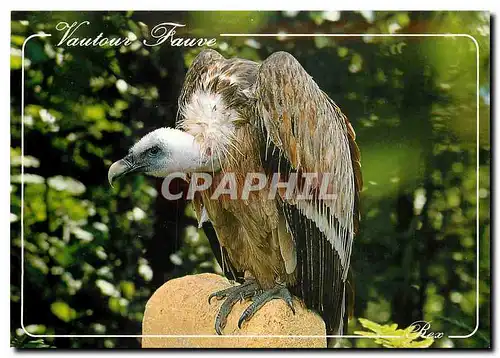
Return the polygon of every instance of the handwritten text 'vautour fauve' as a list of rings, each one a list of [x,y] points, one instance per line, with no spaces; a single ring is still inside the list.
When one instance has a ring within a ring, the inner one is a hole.
[[[81,46],[85,47],[122,46],[128,46],[138,39],[133,33],[126,37],[106,37],[102,32],[94,37],[80,37],[78,31],[84,26],[89,26],[91,22],[87,21],[68,23],[63,21],[56,24],[56,30],[61,31],[63,35],[57,46],[65,45],[70,47]],[[151,47],[160,45],[166,42],[172,46],[181,47],[187,47],[206,46],[211,47],[216,44],[216,38],[184,38],[175,36],[177,28],[184,27],[184,24],[169,22],[165,22],[157,25],[152,28],[150,34],[151,38],[141,41],[146,46]]]

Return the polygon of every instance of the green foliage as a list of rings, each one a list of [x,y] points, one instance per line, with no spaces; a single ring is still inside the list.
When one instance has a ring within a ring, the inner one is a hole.
[[[63,321],[68,322],[78,317],[75,310],[70,307],[67,303],[59,301],[57,301],[51,304],[51,310],[54,315]]]
[[[10,346],[16,348],[28,348],[26,349],[35,348],[56,348],[48,344],[42,339],[35,339],[25,334],[22,329],[17,329],[15,332],[11,333],[11,339]],[[42,325],[30,325],[26,327],[27,331],[32,334],[39,334],[45,331],[46,327]]]
[[[382,338],[374,338],[375,343],[379,344],[386,348],[428,348],[434,343],[434,339],[431,337],[427,337],[422,339],[420,333],[414,331],[415,326],[410,326],[405,329],[397,329],[398,325],[394,323],[389,325],[380,325],[367,319],[359,318],[359,320],[363,327],[368,329],[371,331],[355,331],[354,334],[370,337],[375,336],[397,336],[397,338],[390,338],[386,337]]]
[[[11,342],[11,347],[18,348],[24,348],[28,349],[39,348],[56,348],[46,344],[43,340],[44,339],[30,340],[26,340],[28,339],[24,338],[28,336],[24,336],[21,338],[14,338]]]
[[[183,202],[169,203],[159,197],[160,182],[139,176],[127,178],[110,189],[106,176],[110,163],[124,156],[132,143],[149,129],[174,125],[176,103],[185,70],[199,52],[200,48],[145,47],[139,41],[128,47],[87,48],[56,46],[62,35],[54,29],[58,21],[90,21],[92,26],[82,30],[82,36],[93,36],[102,31],[109,36],[133,35],[142,40],[154,25],[167,21],[187,23],[175,36],[217,37],[216,49],[227,57],[239,56],[259,62],[277,50],[290,51],[349,118],[358,135],[364,180],[361,229],[354,243],[352,259],[356,290],[354,318],[349,321],[348,333],[362,330],[363,321],[372,332],[390,329],[400,333],[415,320],[433,321],[432,328],[448,335],[467,334],[475,328],[476,284],[479,288],[479,333],[467,339],[437,339],[432,347],[476,348],[490,346],[490,131],[490,61],[489,14],[476,12],[260,12],[164,13],[130,12],[13,12],[11,24],[11,268],[11,334],[15,347],[24,347],[18,331],[21,293],[20,270],[24,263],[24,324],[36,334],[139,334],[146,300],[167,279],[200,272],[220,272],[203,231],[198,230],[190,206]],[[221,37],[220,33],[468,33],[478,40],[480,76],[479,162],[476,162],[476,47],[471,38],[337,37]],[[31,342],[24,336],[25,344],[78,348],[138,347],[140,342],[134,339],[52,338]],[[41,31],[52,33],[53,37],[32,39],[26,46],[25,79],[24,159],[21,152],[21,47],[28,36]],[[21,262],[21,161],[24,165],[24,262]],[[372,339],[344,339],[344,347],[381,347]],[[479,279],[476,283],[476,205],[479,199]],[[379,341],[382,345],[421,344],[419,340],[405,341],[406,336],[399,340]],[[479,170],[479,188],[475,188],[477,166]]]

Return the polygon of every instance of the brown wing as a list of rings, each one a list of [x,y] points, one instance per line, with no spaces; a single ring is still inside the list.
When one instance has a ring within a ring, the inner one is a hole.
[[[341,332],[345,306],[345,283],[348,275],[352,241],[359,222],[358,201],[362,183],[359,162],[359,151],[355,142],[354,132],[346,118],[333,101],[324,94],[295,58],[286,52],[276,52],[262,63],[254,89],[257,123],[261,128],[265,145],[263,161],[271,171],[309,173],[320,173],[330,177],[335,197],[324,199],[317,195],[307,200],[280,200],[289,230],[293,235],[297,246],[299,286],[296,290],[310,308],[320,310],[330,330]]]

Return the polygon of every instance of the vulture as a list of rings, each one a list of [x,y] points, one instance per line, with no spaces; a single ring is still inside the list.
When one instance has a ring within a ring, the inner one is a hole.
[[[238,58],[226,59],[216,51],[210,49],[201,51],[189,68],[179,97],[176,128],[159,128],[147,134],[132,147],[124,158],[112,164],[108,173],[109,182],[129,173],[141,173],[158,177],[167,177],[173,173],[185,173],[185,180],[194,180],[195,174],[204,173],[212,175],[214,183],[220,182],[229,172],[240,194],[248,173],[258,173],[271,180],[266,185],[246,198],[224,195],[214,198],[214,185],[195,193],[192,199],[198,219],[208,236],[215,255],[225,274],[235,284],[226,289],[212,294],[208,299],[224,300],[216,316],[214,330],[221,335],[234,303],[248,298],[251,302],[239,319],[239,327],[271,299],[283,299],[295,314],[292,297],[298,297],[307,308],[319,313],[324,320],[328,334],[343,335],[351,310],[354,290],[350,268],[351,247],[359,224],[359,193],[362,186],[359,149],[355,141],[355,133],[347,118],[291,54],[277,51],[261,63]],[[286,182],[293,176],[296,184],[291,193],[281,187],[273,192],[271,186],[277,182]],[[322,183],[319,178],[329,178],[326,187],[330,195],[321,195]]]

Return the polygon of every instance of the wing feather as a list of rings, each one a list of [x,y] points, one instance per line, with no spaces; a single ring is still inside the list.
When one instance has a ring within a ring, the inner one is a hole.
[[[359,192],[362,185],[359,156],[359,150],[356,144],[354,130],[336,104],[323,92],[292,55],[285,52],[276,52],[264,61],[259,70],[254,88],[256,104],[256,125],[260,127],[264,145],[262,159],[269,172],[319,173],[320,177],[329,177],[334,196],[327,198],[318,196],[318,186],[312,199],[278,199],[281,203],[287,223],[296,243],[298,276],[296,292],[301,295],[308,306],[321,312],[331,331],[342,332],[346,301],[346,281],[349,270],[352,242],[359,223]]]
[[[334,196],[328,199],[298,200],[295,205],[305,216],[314,221],[337,251],[342,262],[344,280],[347,274],[352,241],[359,216],[355,212],[358,192],[360,188],[359,152],[354,139],[354,132],[346,118],[335,104],[317,85],[293,56],[285,52],[276,52],[264,61],[258,73],[255,90],[257,118],[261,121],[262,132],[266,135],[266,147],[272,142],[282,156],[287,159],[295,170],[310,173],[317,173],[330,179]]]

